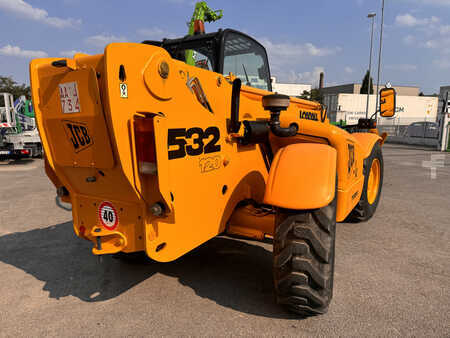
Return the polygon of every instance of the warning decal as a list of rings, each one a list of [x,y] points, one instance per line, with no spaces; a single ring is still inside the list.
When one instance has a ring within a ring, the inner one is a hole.
[[[105,201],[100,204],[98,211],[98,215],[101,223],[105,228],[109,230],[113,230],[117,228],[118,222],[118,216],[117,211],[111,203],[107,201]]]

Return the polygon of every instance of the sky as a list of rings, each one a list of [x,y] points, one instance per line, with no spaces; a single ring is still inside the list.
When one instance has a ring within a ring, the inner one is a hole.
[[[375,82],[378,57],[379,31],[381,20],[381,0],[277,0],[230,0],[226,1],[211,0],[206,1],[212,9],[223,9],[224,17],[219,21],[205,25],[207,33],[223,28],[234,28],[253,36],[265,46],[268,52],[272,75],[277,77],[278,82],[307,83],[317,86],[320,72],[324,71],[326,85],[360,82],[368,68],[370,43],[370,20],[366,14],[376,12],[372,72]],[[171,38],[184,36],[187,32],[187,23],[192,15],[195,1],[188,0],[0,0],[0,76],[10,76],[19,83],[29,83],[28,64],[32,58],[70,56],[75,52],[94,54],[102,53],[106,44],[113,42],[140,42],[147,39]],[[437,93],[441,85],[450,85],[450,0],[385,0],[385,20],[380,84],[390,82],[395,85],[419,86],[425,94]]]

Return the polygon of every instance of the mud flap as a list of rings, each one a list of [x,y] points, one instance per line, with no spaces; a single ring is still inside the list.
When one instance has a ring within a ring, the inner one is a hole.
[[[337,153],[335,149],[327,145],[321,144],[304,143],[302,144],[292,144],[280,149],[275,156],[270,171],[265,193],[264,202],[276,206],[283,208],[297,210],[305,210],[321,208],[331,203],[335,195],[336,165]]]

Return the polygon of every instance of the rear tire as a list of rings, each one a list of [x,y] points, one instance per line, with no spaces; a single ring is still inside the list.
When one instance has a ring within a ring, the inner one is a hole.
[[[308,316],[326,313],[332,298],[335,252],[336,203],[336,197],[331,204],[320,209],[305,211],[280,209],[276,217],[275,232],[273,244],[273,253],[274,257],[273,266],[275,289],[278,303],[282,305],[288,310],[304,316]]]
[[[365,176],[363,189],[360,200],[349,216],[349,220],[355,222],[361,222],[369,220],[375,213],[380,199],[383,181],[383,176],[384,166],[382,153],[380,144],[377,142],[372,149],[371,153],[364,164],[364,168]],[[375,192],[370,192],[371,188],[373,188],[369,181],[369,180],[374,163],[378,162],[379,170],[378,186]]]

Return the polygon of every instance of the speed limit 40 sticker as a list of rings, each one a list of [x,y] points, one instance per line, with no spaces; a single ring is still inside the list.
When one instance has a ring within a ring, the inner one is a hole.
[[[111,202],[105,201],[100,204],[98,211],[98,215],[101,223],[106,229],[110,230],[114,230],[117,226],[119,221],[117,211]]]

